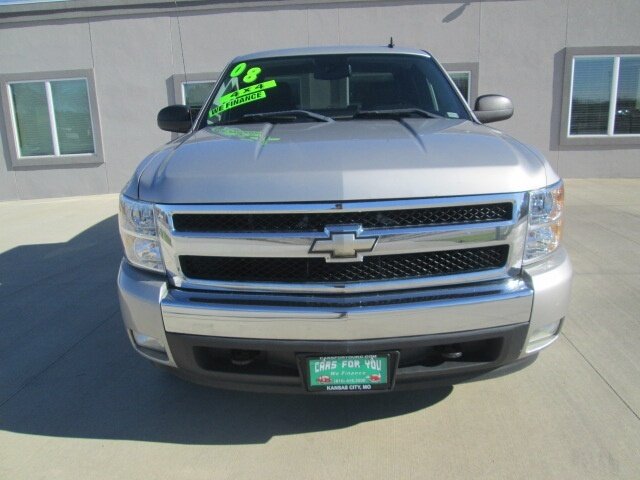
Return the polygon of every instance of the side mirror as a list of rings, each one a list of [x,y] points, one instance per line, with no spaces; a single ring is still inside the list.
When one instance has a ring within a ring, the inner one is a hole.
[[[157,123],[160,129],[171,132],[186,133],[191,129],[192,121],[190,110],[186,105],[171,105],[160,110],[157,116]]]
[[[510,99],[500,95],[491,94],[478,97],[475,104],[474,113],[478,120],[482,123],[489,123],[508,119],[512,117],[513,113],[513,105]]]

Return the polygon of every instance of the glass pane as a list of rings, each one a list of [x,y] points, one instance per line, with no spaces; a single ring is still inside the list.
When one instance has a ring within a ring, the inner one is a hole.
[[[462,95],[468,103],[470,99],[469,98],[469,79],[470,75],[469,72],[453,72],[449,74],[452,80],[457,87],[460,91]]]
[[[640,134],[640,57],[621,57],[620,62],[617,97],[616,112],[614,131],[615,134]]]
[[[576,57],[574,61],[573,90],[571,108],[570,135],[593,134],[607,134],[613,65],[614,61],[613,57],[585,58]]]
[[[51,81],[51,86],[57,130],[60,154],[72,154],[93,153],[94,149],[92,128],[86,81],[83,79],[78,80],[71,80]]]
[[[186,105],[193,108],[201,108],[214,86],[216,82],[194,82],[192,83],[183,83],[184,92]]]
[[[469,119],[468,112],[462,100],[458,97],[448,79],[433,59],[414,55],[356,54],[310,55],[295,57],[274,57],[232,65],[227,75],[219,80],[222,84],[211,103],[205,106],[209,124],[215,124],[244,121],[244,116],[300,109],[343,120],[351,118],[357,112],[380,110],[419,109],[450,118]],[[310,121],[302,117],[296,117],[295,122]]]
[[[21,157],[45,155],[53,155],[54,153],[46,95],[44,82],[30,82],[28,83],[15,83],[10,86],[12,95],[19,148]]]

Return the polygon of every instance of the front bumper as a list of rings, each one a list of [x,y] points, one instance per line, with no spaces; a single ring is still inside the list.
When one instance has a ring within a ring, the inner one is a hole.
[[[526,366],[534,360],[536,352],[553,342],[559,333],[559,328],[553,329],[566,315],[572,274],[571,263],[562,247],[543,262],[524,269],[521,278],[497,282],[406,292],[392,292],[371,296],[354,303],[349,297],[312,298],[237,295],[231,300],[230,295],[169,289],[163,277],[142,272],[122,262],[118,282],[123,318],[133,345],[140,354],[173,370],[180,375],[194,381],[223,387],[283,391],[304,391],[303,379],[296,369],[295,355],[302,353],[352,354],[388,350],[400,351],[401,359],[396,389],[446,383],[451,384]],[[455,344],[477,345],[485,341],[487,354],[434,365],[424,359],[433,346]],[[256,350],[266,361],[262,367],[240,371],[206,359],[224,357],[232,350]],[[134,331],[157,339],[165,351],[152,350],[138,346],[133,339]]]
[[[177,368],[169,367],[174,374],[193,382],[216,387],[241,390],[265,391],[277,393],[302,393],[306,391],[304,376],[297,359],[299,355],[314,354],[321,356],[330,356],[334,354],[346,354],[355,355],[376,352],[399,352],[399,364],[393,380],[395,390],[401,390],[448,385],[506,374],[524,367],[533,362],[537,354],[518,359],[528,331],[527,323],[460,333],[352,341],[328,341],[252,340],[232,338],[198,336],[168,333],[167,338]],[[259,356],[250,366],[238,366],[229,361],[229,352],[241,349],[259,352]],[[455,344],[468,351],[459,359],[445,360],[434,354],[434,347]],[[334,392],[314,392],[328,395]]]

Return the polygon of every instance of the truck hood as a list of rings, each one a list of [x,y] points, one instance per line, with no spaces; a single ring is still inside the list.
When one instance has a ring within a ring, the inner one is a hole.
[[[141,199],[158,203],[240,203],[332,201],[416,198],[514,192],[536,189],[546,185],[546,161],[532,150],[499,131],[469,121],[446,119],[364,119],[321,123],[254,124],[202,128],[179,142],[173,142],[146,160],[139,177],[138,194]]]

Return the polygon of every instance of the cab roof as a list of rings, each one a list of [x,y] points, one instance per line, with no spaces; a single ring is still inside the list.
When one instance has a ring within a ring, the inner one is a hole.
[[[323,47],[311,47],[271,50],[252,53],[236,57],[232,63],[266,58],[314,55],[358,54],[405,54],[432,57],[429,53],[423,50],[411,48],[394,47],[390,48],[386,46],[327,46]]]

